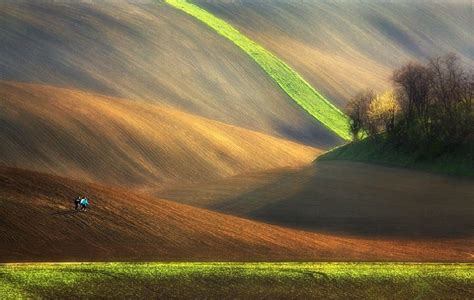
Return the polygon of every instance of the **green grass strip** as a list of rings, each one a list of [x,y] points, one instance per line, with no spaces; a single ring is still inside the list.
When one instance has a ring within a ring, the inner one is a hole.
[[[66,298],[93,299],[97,298],[126,299],[253,299],[344,299],[349,298],[374,299],[473,299],[473,264],[387,263],[190,263],[182,263],[78,263],[40,264],[14,264],[0,265],[0,294],[2,299],[59,299]]]
[[[348,119],[346,115],[318,92],[296,72],[280,59],[264,48],[241,33],[231,25],[198,6],[191,3],[186,0],[166,0],[167,3],[174,7],[183,11],[201,21],[232,42],[248,54],[293,100],[311,115],[343,139],[347,140],[351,140]]]

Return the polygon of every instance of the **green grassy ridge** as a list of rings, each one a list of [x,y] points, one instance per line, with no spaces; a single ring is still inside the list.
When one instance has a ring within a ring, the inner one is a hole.
[[[448,175],[474,177],[474,145],[461,147],[454,153],[439,156],[435,158],[428,158],[420,159],[419,154],[409,148],[397,145],[382,137],[377,140],[373,137],[369,137],[359,141],[346,144],[335,148],[318,157],[315,161],[345,160],[379,164],[396,167],[400,167],[417,170]]]
[[[34,298],[94,298],[98,297],[117,298],[165,298],[194,299],[198,298],[215,299],[231,298],[235,299],[276,298],[308,299],[321,298],[341,299],[351,297],[374,299],[386,298],[397,299],[470,298],[473,293],[472,281],[474,277],[472,270],[474,265],[467,263],[436,264],[422,263],[263,263],[204,263],[63,263],[11,264],[0,265],[0,294],[3,299]]]
[[[218,33],[231,41],[249,55],[293,100],[311,115],[343,139],[347,140],[351,140],[351,136],[349,132],[349,125],[347,116],[340,110],[318,92],[296,72],[284,62],[267,50],[241,33],[231,25],[198,6],[191,3],[186,0],[166,0],[167,3],[174,7],[183,11],[204,23],[213,29]]]

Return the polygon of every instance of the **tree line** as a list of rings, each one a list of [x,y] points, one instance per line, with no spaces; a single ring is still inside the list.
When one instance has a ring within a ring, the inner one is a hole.
[[[379,94],[370,89],[359,92],[348,102],[347,113],[350,119],[350,125],[351,133],[355,140],[367,135],[372,137],[376,140],[383,138],[412,148],[424,154],[437,155],[452,151],[466,143],[471,143],[474,139],[474,72],[462,66],[458,57],[452,53],[444,56],[431,58],[427,63],[411,62],[406,64],[394,71],[391,78],[392,90]]]

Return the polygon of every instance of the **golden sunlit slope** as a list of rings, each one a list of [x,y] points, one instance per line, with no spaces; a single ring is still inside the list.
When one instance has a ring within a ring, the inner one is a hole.
[[[369,87],[379,89],[388,88],[388,81],[392,70],[409,60],[420,59],[448,52],[456,52],[467,64],[474,65],[474,24],[472,12],[472,1],[294,1],[290,0],[276,1],[215,1],[195,0],[197,4],[236,26],[245,34],[280,57],[296,70],[316,88],[341,105],[359,89]]]
[[[112,1],[87,3],[83,1],[36,2],[38,1],[0,2],[0,80],[4,80],[37,83],[89,91],[134,100],[144,100],[170,105],[180,110],[241,127],[320,146],[331,147],[341,141],[294,103],[266,74],[263,70],[244,53],[230,42],[191,17],[159,1]]]
[[[449,240],[430,242],[368,240],[339,237],[298,231],[256,222],[171,202],[138,195],[126,190],[82,183],[54,176],[0,166],[0,262],[95,260],[101,261],[136,260],[214,260],[238,261],[255,260],[265,261],[280,260],[302,261],[313,260],[374,260],[433,261],[440,260],[473,261],[471,249],[464,241]],[[88,212],[77,212],[72,209],[72,200],[79,194],[86,194],[91,200],[91,207]]]
[[[474,179],[436,175],[412,170],[395,168],[345,161],[318,161],[315,165],[301,170],[282,170],[229,178],[197,186],[193,185],[178,186],[156,193],[159,197],[253,219],[296,228],[340,234],[348,234],[360,236],[427,238],[465,237],[474,238]]]
[[[0,161],[8,165],[85,180],[140,187],[183,181],[197,182],[242,173],[288,166],[297,167],[309,163],[321,152],[317,149],[252,131],[195,116],[162,106],[124,100],[71,90],[37,85],[6,82],[0,82]]]

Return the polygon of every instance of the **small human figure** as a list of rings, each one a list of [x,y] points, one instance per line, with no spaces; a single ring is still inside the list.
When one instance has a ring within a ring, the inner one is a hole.
[[[80,202],[81,210],[83,211],[87,211],[87,209],[89,206],[89,202],[87,198],[85,197],[83,198],[82,198]]]
[[[74,202],[75,206],[75,210],[78,210],[80,208],[80,204],[81,200],[83,197],[79,196],[76,198],[75,198]]]

